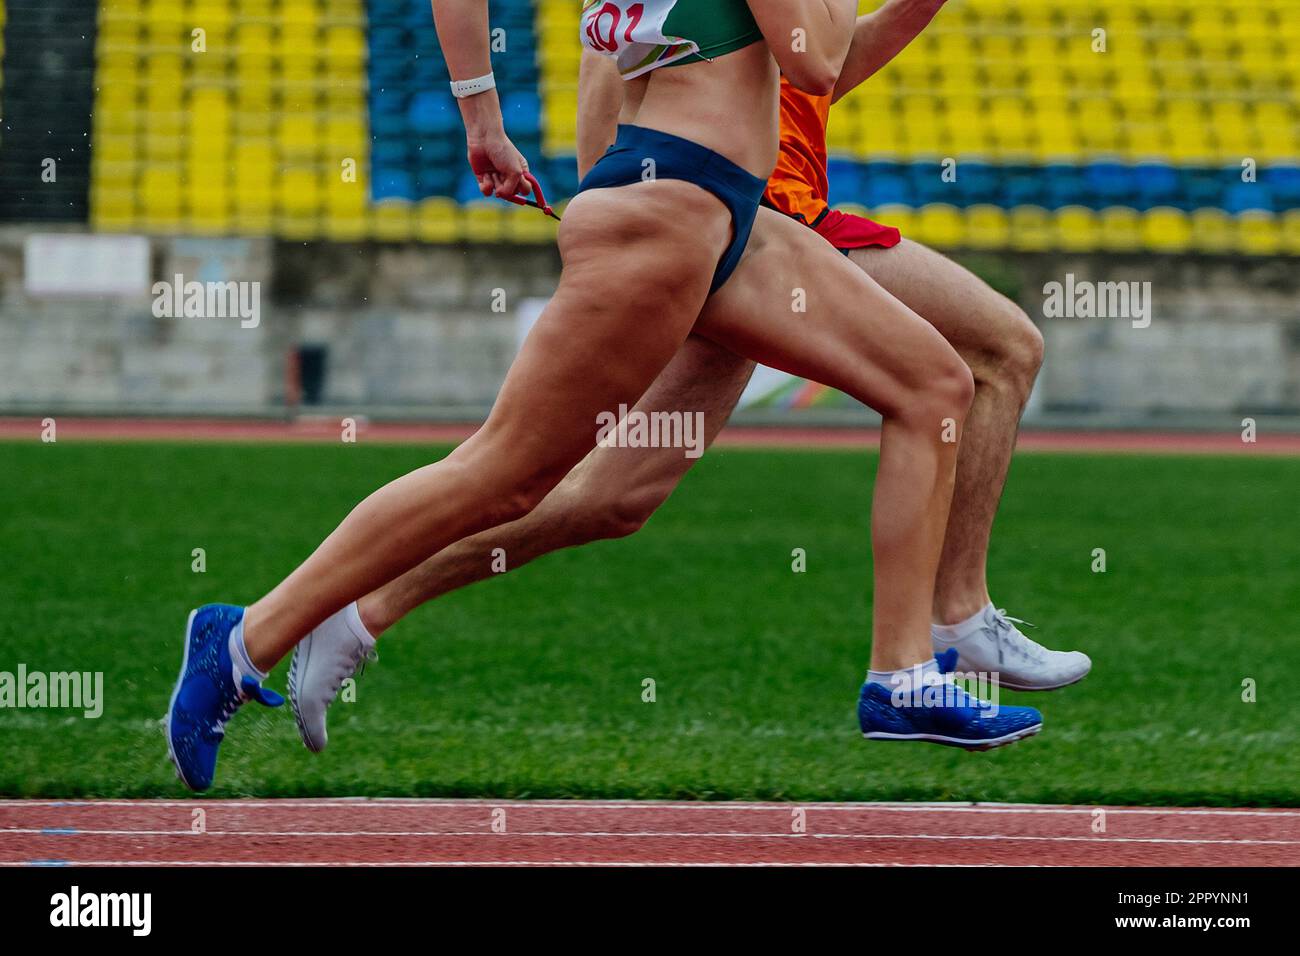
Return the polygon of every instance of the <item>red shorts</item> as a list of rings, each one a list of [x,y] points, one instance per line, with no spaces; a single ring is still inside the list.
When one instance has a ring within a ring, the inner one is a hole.
[[[840,212],[829,207],[813,222],[812,229],[841,251],[865,247],[876,247],[889,248],[897,245],[901,238],[898,228],[881,224],[864,217]]]

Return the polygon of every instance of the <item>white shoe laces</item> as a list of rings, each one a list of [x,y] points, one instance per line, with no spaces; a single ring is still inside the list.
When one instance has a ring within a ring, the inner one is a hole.
[[[209,739],[219,740],[223,739],[226,726],[235,713],[248,697],[241,687],[235,695],[224,702],[216,720],[208,729],[208,735]]]
[[[355,639],[351,654],[346,656],[341,654],[336,660],[336,667],[331,676],[331,682],[328,695],[325,699],[327,706],[335,699],[342,684],[348,677],[364,675],[365,666],[367,662],[377,662],[379,658],[375,647],[366,648],[361,639]]]
[[[1007,649],[1035,663],[1041,663],[1045,660],[1046,648],[1022,634],[1015,625],[1020,624],[1031,627],[1035,626],[1030,622],[1010,616],[1003,607],[986,611],[985,627],[993,632],[998,649],[998,659],[1000,665],[1004,660]]]

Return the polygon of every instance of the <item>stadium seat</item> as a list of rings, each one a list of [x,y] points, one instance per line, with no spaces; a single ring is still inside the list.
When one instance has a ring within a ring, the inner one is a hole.
[[[1241,213],[1247,211],[1271,211],[1274,207],[1271,188],[1262,181],[1248,182],[1237,181],[1229,186],[1223,196],[1222,205],[1229,213]]]
[[[1083,8],[1070,0],[970,0],[946,11],[899,57],[835,105],[830,126],[830,201],[887,209],[929,241],[1021,250],[1226,251],[1231,243],[1293,251],[1300,192],[1300,9],[1293,0],[1119,0]],[[425,0],[103,0],[97,30],[91,223],[113,229],[165,227],[204,233],[285,228],[335,237],[364,235],[445,241],[498,229],[508,241],[544,241],[546,222],[486,212],[465,168],[458,110],[446,87],[447,69]],[[490,25],[503,29],[509,51],[494,51],[493,64],[507,126],[558,204],[575,191],[576,84],[579,49],[573,0],[492,0]],[[331,186],[346,159],[355,160],[362,196]],[[1108,53],[1093,53],[1090,30],[1099,23],[1108,30]],[[189,51],[194,22],[206,30],[207,52]],[[958,159],[955,183],[939,176],[945,157]],[[1259,172],[1255,183],[1241,178],[1246,159]]]
[[[1262,180],[1268,186],[1279,209],[1300,209],[1300,166],[1289,164],[1278,164],[1266,168],[1262,174]]]
[[[1085,206],[1067,206],[1057,211],[1054,218],[1056,239],[1055,247],[1067,251],[1091,252],[1099,248],[1101,244],[1101,236],[1097,212]]]
[[[417,92],[412,98],[405,119],[409,128],[429,136],[450,136],[460,131],[461,127],[460,113],[453,97],[448,92],[436,91]]]
[[[1192,243],[1191,219],[1181,210],[1170,207],[1159,207],[1145,212],[1142,222],[1142,231],[1145,247],[1154,251],[1165,252],[1182,252],[1188,249]]]

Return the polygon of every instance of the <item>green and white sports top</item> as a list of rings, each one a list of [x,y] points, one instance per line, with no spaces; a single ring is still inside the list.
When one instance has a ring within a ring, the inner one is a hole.
[[[615,57],[623,79],[631,79],[663,66],[713,59],[762,40],[762,35],[745,0],[584,0],[581,24],[581,40],[592,51]]]

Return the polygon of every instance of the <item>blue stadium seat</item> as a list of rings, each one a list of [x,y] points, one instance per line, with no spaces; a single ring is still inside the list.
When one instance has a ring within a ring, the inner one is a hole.
[[[408,63],[413,62],[414,57],[410,50],[402,49],[377,51],[372,49],[369,64],[371,89],[388,89],[402,84],[409,69]]]
[[[1084,172],[1084,181],[1090,194],[1087,204],[1097,208],[1119,205],[1132,205],[1136,199],[1135,176],[1131,167],[1117,162],[1102,161],[1088,164]]]
[[[437,165],[446,165],[459,172],[458,166],[465,161],[465,145],[463,136],[440,136],[431,138],[417,146],[417,158],[421,167]]]
[[[555,190],[555,196],[547,191],[547,198],[553,203],[573,196],[577,191],[578,181],[576,159],[572,156],[553,157],[547,164],[549,175],[549,181]]]
[[[512,137],[520,137],[539,136],[541,132],[541,100],[536,92],[529,90],[518,90],[503,94],[501,100],[502,110],[506,128]]]
[[[417,5],[408,0],[368,0],[368,15],[371,23],[382,22],[401,23],[412,9]]]
[[[1033,205],[1054,208],[1085,203],[1087,190],[1082,169],[1077,164],[1061,162],[1048,164],[1040,169],[1019,168],[1014,174],[1010,173],[1004,181],[1004,190],[1008,206]]]
[[[1137,196],[1136,204],[1138,209],[1148,209],[1158,206],[1174,206],[1186,209],[1194,208],[1188,202],[1179,171],[1166,163],[1138,163],[1132,167]]]
[[[417,199],[417,194],[413,177],[406,170],[389,168],[376,168],[373,177],[373,195],[376,200],[393,198],[409,200]]]
[[[420,54],[416,56],[407,80],[421,88],[431,88],[437,86],[445,88],[451,78],[444,59],[437,51],[427,54]]]
[[[1222,207],[1225,190],[1235,181],[1240,181],[1240,169],[1227,169],[1186,168],[1182,171],[1181,176],[1183,198],[1187,208],[1195,209],[1199,208]]]
[[[833,205],[844,203],[862,203],[865,190],[860,180],[860,165],[852,160],[838,157],[829,157],[828,162],[828,173],[830,188],[829,202]]]
[[[451,194],[457,185],[458,173],[457,169],[449,164],[444,163],[422,167],[416,177],[419,196],[443,196]]]
[[[371,0],[378,6],[382,6],[386,8],[391,5],[398,8],[398,12],[393,15],[393,20],[400,23],[404,26],[417,29],[428,26],[431,22],[431,10],[428,3],[423,3],[418,0],[385,0],[381,3]]]
[[[1237,181],[1225,190],[1222,207],[1231,213],[1235,214],[1249,210],[1259,210],[1272,211],[1275,207],[1270,187],[1262,182],[1247,183],[1241,181],[1238,173]]]
[[[926,205],[936,203],[947,203],[956,204],[960,202],[957,182],[946,182],[942,176],[943,168],[939,162],[928,160],[909,164],[908,175],[913,197],[917,205]]]
[[[410,150],[410,144],[404,139],[385,139],[372,141],[371,150],[371,161],[374,166],[398,169],[404,168],[408,162]]]
[[[1300,167],[1292,165],[1274,165],[1262,170],[1261,180],[1270,188],[1278,210],[1300,209]]]
[[[374,191],[375,198],[453,196],[465,201],[480,198],[472,176],[466,172],[458,108],[446,87],[448,75],[427,0],[368,0],[370,118],[373,141]],[[538,91],[537,44],[534,0],[491,0],[490,27],[505,29],[509,55],[495,54],[493,64],[508,131],[518,147],[531,159],[542,156],[542,104]],[[546,170],[546,162],[538,158],[532,168]],[[571,173],[562,183],[576,178]]]
[[[457,202],[464,203],[485,199],[480,190],[476,178],[472,172],[467,169],[458,175],[453,195]]]
[[[450,92],[428,91],[415,94],[406,113],[411,129],[424,134],[448,136],[461,130],[461,117],[454,98]]]
[[[408,45],[410,33],[398,26],[389,26],[372,23],[369,34],[369,42],[373,50],[387,51],[404,49]]]
[[[1001,175],[999,169],[982,162],[965,161],[958,164],[956,171],[956,181],[949,185],[952,197],[949,201],[960,206],[966,206],[998,202],[1001,191]]]
[[[870,209],[889,204],[913,205],[910,181],[900,164],[889,162],[874,162],[866,164],[862,184],[862,196],[857,200]]]
[[[390,139],[405,138],[408,124],[405,112],[377,112],[372,108],[370,123],[372,137],[376,139]]]

